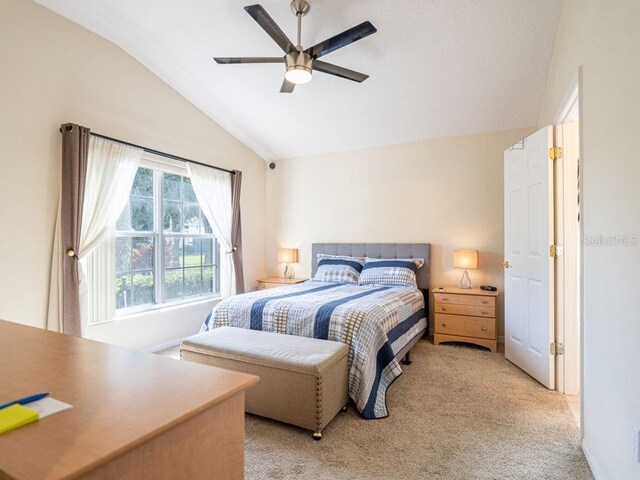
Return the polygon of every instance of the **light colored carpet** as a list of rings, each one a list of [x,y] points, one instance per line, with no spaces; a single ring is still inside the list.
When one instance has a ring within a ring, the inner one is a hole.
[[[180,355],[179,348],[178,346],[170,348],[169,348],[156,351],[154,353],[161,355],[167,356],[171,358],[177,359],[179,360],[180,359]]]
[[[442,345],[435,347],[428,340],[420,340],[413,351],[413,365],[403,367],[404,373],[389,389],[387,398],[390,416],[380,420],[362,420],[352,407],[346,414],[340,414],[325,428],[322,442],[313,441],[309,432],[273,421],[250,415],[246,416],[246,479],[584,479],[593,478],[579,445],[579,429],[562,395],[544,388],[506,360],[502,354],[493,354],[482,349],[460,345]]]

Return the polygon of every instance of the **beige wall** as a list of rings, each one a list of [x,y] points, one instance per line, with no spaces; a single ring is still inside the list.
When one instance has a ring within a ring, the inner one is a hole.
[[[0,183],[0,318],[40,327],[44,326],[47,307],[51,248],[59,188],[60,142],[59,125],[64,122],[80,123],[100,133],[208,163],[243,171],[242,215],[244,234],[244,254],[246,283],[252,286],[256,278],[264,274],[265,214],[265,164],[262,160],[117,46],[30,1],[22,0],[0,0],[0,161],[2,166]],[[177,311],[169,318],[165,318],[152,342],[159,343],[193,332],[203,318],[193,319],[193,312]],[[149,340],[136,339],[136,322],[131,320],[121,336],[117,324],[101,328],[109,331],[109,340],[139,347],[150,346]]]
[[[539,125],[552,122],[564,95],[578,67],[582,66],[583,81],[581,110],[583,189],[583,226],[585,235],[625,235],[640,238],[640,166],[638,144],[640,137],[640,3],[636,0],[617,0],[613,2],[598,0],[565,0]],[[632,424],[640,428],[640,298],[637,291],[640,245],[630,246],[584,246],[583,272],[584,284],[584,318],[583,445],[597,478],[622,480],[640,478],[640,465],[631,453]]]
[[[267,171],[268,234],[267,239],[267,266],[272,273],[278,273],[276,248],[283,246],[300,247],[300,264],[296,266],[297,276],[310,276],[311,244],[315,242],[430,242],[432,246],[432,286],[457,285],[462,273],[452,268],[452,251],[457,248],[474,248],[480,251],[480,269],[470,273],[474,285],[493,284],[502,292],[503,276],[501,264],[503,257],[503,152],[507,147],[531,133],[533,128],[468,136],[278,161],[276,169]],[[499,312],[501,336],[503,329],[503,303],[501,294]]]

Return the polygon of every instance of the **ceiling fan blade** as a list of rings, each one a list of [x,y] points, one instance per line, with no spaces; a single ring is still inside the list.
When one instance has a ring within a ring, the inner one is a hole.
[[[313,46],[306,50],[307,54],[314,58],[318,58],[348,45],[377,32],[377,30],[368,20],[350,29]]]
[[[279,63],[284,63],[284,57],[224,57],[222,58],[214,58],[215,62],[219,64],[256,64]]]
[[[313,62],[313,70],[336,76],[357,82],[362,82],[368,78],[368,75],[339,66],[321,61],[317,60]]]
[[[292,93],[294,89],[296,84],[290,82],[285,78],[281,87],[280,93]]]
[[[293,51],[295,47],[285,34],[260,4],[253,5],[244,7],[245,9],[252,17],[281,48],[286,53]]]

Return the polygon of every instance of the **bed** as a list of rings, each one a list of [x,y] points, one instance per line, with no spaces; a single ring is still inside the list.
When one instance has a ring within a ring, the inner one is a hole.
[[[312,244],[312,274],[317,270],[317,254],[360,256],[375,258],[423,258],[426,262],[416,273],[418,288],[366,286],[312,280],[299,284],[252,292],[227,298],[216,305],[202,327],[203,331],[225,326],[229,326],[311,337],[343,342],[349,345],[349,394],[363,418],[371,419],[387,417],[386,390],[402,373],[400,361],[421,337],[427,328],[425,293],[430,281],[430,244]]]

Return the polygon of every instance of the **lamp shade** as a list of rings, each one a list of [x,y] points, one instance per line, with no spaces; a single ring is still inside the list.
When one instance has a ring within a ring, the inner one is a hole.
[[[454,250],[454,268],[467,269],[478,269],[478,260],[479,258],[477,250]]]
[[[298,249],[290,248],[280,248],[278,251],[278,263],[298,263]]]

